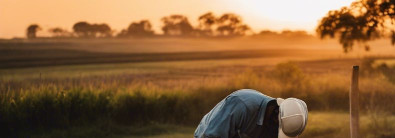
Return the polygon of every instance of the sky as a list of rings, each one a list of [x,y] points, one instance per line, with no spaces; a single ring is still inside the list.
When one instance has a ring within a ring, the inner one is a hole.
[[[40,32],[47,32],[48,28],[60,27],[71,31],[73,24],[79,21],[86,21],[92,23],[108,23],[115,31],[119,31],[125,28],[132,22],[147,19],[151,21],[154,29],[157,33],[161,33],[160,29],[161,25],[160,18],[173,14],[181,14],[187,16],[193,25],[197,25],[197,18],[201,15],[210,11],[218,16],[224,13],[234,13],[240,15],[247,24],[256,32],[269,29],[274,31],[289,30],[304,30],[313,34],[316,27],[319,21],[329,10],[333,10],[350,5],[353,0],[0,0],[0,38],[24,37],[27,26],[31,24],[38,24],[44,29]]]

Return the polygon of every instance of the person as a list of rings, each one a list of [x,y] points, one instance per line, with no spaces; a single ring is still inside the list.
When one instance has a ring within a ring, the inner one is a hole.
[[[308,114],[307,106],[304,101],[294,98],[289,98],[285,99],[279,98],[273,98],[255,90],[249,89],[243,89],[234,92],[220,102],[208,113],[203,117],[194,134],[194,138],[278,138],[283,138],[296,137],[302,133],[307,124]]]

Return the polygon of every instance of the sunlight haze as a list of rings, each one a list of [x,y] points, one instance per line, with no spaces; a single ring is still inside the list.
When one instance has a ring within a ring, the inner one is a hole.
[[[39,24],[44,30],[40,33],[45,33],[49,28],[56,27],[64,28],[71,31],[73,24],[79,21],[85,21],[93,23],[108,23],[115,31],[119,31],[128,26],[131,22],[146,19],[150,20],[156,32],[161,33],[160,29],[161,25],[160,18],[172,14],[180,14],[188,16],[191,23],[195,25],[198,16],[210,11],[217,15],[225,13],[234,13],[240,15],[248,25],[250,25],[255,32],[265,29],[280,31],[284,29],[297,30],[305,30],[310,33],[314,33],[314,29],[317,23],[329,10],[338,9],[343,6],[348,6],[353,0],[297,0],[282,0],[278,1],[260,0],[186,0],[147,0],[143,1],[133,0],[60,0],[53,1],[47,0],[0,0],[0,38],[24,37],[27,26],[34,23]]]
[[[226,138],[244,137],[259,138],[273,137],[330,138],[388,137],[395,138],[395,42],[395,0],[0,0],[0,138],[36,137],[127,138],[184,138],[208,136]],[[298,118],[287,118],[296,114]]]

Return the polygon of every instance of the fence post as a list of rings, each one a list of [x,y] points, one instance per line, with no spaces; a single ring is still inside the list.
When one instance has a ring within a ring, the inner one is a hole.
[[[359,66],[353,66],[352,72],[351,85],[349,97],[350,103],[350,137],[353,138],[358,138],[359,136],[359,93],[358,84],[359,70]]]

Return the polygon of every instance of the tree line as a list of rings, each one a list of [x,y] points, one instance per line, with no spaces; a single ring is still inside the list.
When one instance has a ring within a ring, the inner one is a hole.
[[[166,16],[161,19],[162,25],[161,29],[164,36],[179,36],[202,37],[227,37],[242,36],[252,32],[251,28],[246,24],[245,24],[240,16],[232,13],[226,13],[220,16],[216,16],[211,11],[198,17],[198,25],[194,26],[191,24],[186,16],[177,14],[173,15]],[[72,28],[72,33],[64,29],[57,27],[49,29],[48,32],[51,33],[52,37],[70,37],[89,38],[112,37],[150,37],[159,35],[152,28],[152,23],[148,20],[142,20],[140,21],[132,22],[127,28],[123,29],[119,32],[115,32],[108,24],[104,23],[99,24],[95,23],[91,23],[84,21],[78,22],[74,24]],[[33,24],[27,27],[27,38],[37,38],[37,32],[43,29],[37,24]]]
[[[226,13],[220,16],[217,16],[211,12],[209,12],[197,17],[198,26],[194,26],[190,23],[187,17],[182,15],[177,14],[166,16],[161,19],[162,25],[161,29],[164,34],[157,34],[152,28],[152,23],[148,20],[144,20],[132,22],[128,27],[118,32],[114,31],[108,24],[104,23],[96,24],[98,23],[90,23],[85,21],[81,21],[74,24],[71,31],[58,27],[48,29],[48,31],[51,35],[51,37],[58,38],[101,38],[116,37],[120,38],[137,37],[137,38],[144,37],[166,36],[181,37],[231,37],[244,36],[248,34],[254,34],[260,36],[276,36],[280,35],[285,36],[310,36],[306,31],[293,31],[285,30],[280,33],[268,30],[264,30],[258,33],[254,33],[248,25],[244,23],[242,19],[239,15],[231,13]],[[32,39],[37,37],[37,32],[43,30],[38,24],[33,24],[27,27],[27,38]]]
[[[339,39],[339,43],[343,46],[344,52],[351,51],[355,43],[360,44],[369,52],[370,46],[365,42],[385,37],[390,38],[392,45],[395,45],[395,0],[361,0],[353,2],[350,6],[342,7],[341,9],[329,11],[326,16],[321,19],[316,28],[317,35],[323,39],[327,37]],[[205,37],[228,37],[243,36],[249,33],[255,34],[247,24],[245,24],[240,16],[232,13],[226,13],[220,16],[216,16],[211,11],[198,17],[198,26],[191,25],[187,17],[182,15],[172,15],[161,18],[162,26],[163,36],[182,36]],[[73,25],[73,33],[60,28],[53,28],[49,30],[53,37],[81,37],[85,38],[102,37],[144,37],[159,36],[152,28],[150,21],[146,20],[132,22],[128,27],[117,33],[107,24],[93,24],[86,22],[79,22]],[[36,38],[37,31],[42,30],[38,24],[33,24],[27,27],[27,38]],[[280,35],[285,36],[304,36],[309,35],[304,31],[283,31]],[[255,35],[279,35],[278,33],[266,30]]]

